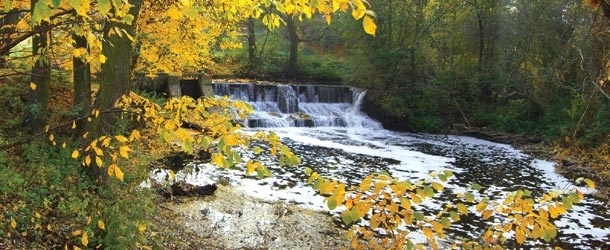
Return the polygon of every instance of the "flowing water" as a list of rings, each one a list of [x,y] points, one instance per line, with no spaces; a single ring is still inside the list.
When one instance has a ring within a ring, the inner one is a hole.
[[[536,195],[555,189],[565,189],[574,185],[555,173],[553,163],[533,158],[507,145],[490,142],[469,137],[406,133],[386,130],[378,123],[358,110],[366,91],[349,87],[333,86],[263,85],[216,83],[215,94],[221,96],[227,95],[249,102],[254,108],[254,113],[245,123],[253,129],[271,130],[278,134],[284,143],[302,159],[302,166],[308,166],[320,174],[350,184],[358,184],[360,180],[369,174],[383,170],[400,179],[416,180],[427,177],[431,171],[451,170],[455,175],[446,185],[443,195],[434,202],[425,202],[417,207],[428,215],[434,214],[452,193],[463,192],[474,182],[484,187],[480,194],[499,200],[504,198],[507,192],[519,189],[529,189]],[[206,164],[195,164],[190,172],[178,173],[178,177],[194,183],[206,178],[224,179],[250,195],[269,200],[282,200],[316,209],[327,210],[322,197],[316,195],[313,189],[307,185],[303,167],[278,167],[276,160],[270,157],[246,155],[264,162],[272,170],[273,176],[262,180],[243,176],[243,170],[220,171]],[[545,248],[559,246],[565,249],[610,249],[610,219],[606,201],[600,201],[588,196],[572,211],[555,222],[560,231],[558,237],[549,243],[543,241],[530,243],[527,247]],[[460,238],[478,239],[489,222],[470,217],[456,224],[448,234],[449,241]],[[414,241],[423,241],[423,237],[414,234]],[[336,220],[338,212],[331,212]]]

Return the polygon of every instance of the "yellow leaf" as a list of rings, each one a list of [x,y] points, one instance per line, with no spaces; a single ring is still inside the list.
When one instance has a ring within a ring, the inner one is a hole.
[[[49,139],[52,143],[54,140],[54,135],[52,134],[50,134]]]
[[[35,83],[31,82],[30,81],[29,85],[31,89],[32,90],[36,90],[37,86]]]
[[[118,135],[120,136],[115,136],[115,140],[116,138],[119,142],[124,143],[128,141],[126,137],[122,136]]]
[[[518,244],[523,244],[525,240],[525,236],[523,232],[520,228],[516,228],[515,233],[516,239]]]
[[[445,189],[444,188],[443,185],[437,182],[434,182],[430,185],[432,185],[433,189],[437,191],[441,191]]]
[[[482,218],[485,219],[486,219],[490,218],[493,213],[493,210],[484,210],[482,214]]]
[[[436,221],[435,220],[432,224],[435,231],[439,238],[444,238],[443,228],[442,224]]]
[[[75,159],[79,156],[79,151],[78,150],[74,150],[71,156],[74,160]]]
[[[556,218],[558,217],[558,212],[556,208],[554,206],[550,205],[548,206],[548,210],[550,214],[551,218],[555,219]]]
[[[462,203],[458,203],[457,206],[458,211],[462,214],[464,215],[468,215],[468,208]]]
[[[121,169],[117,166],[115,166],[114,170],[117,177],[120,181],[123,181],[124,179],[124,174]]]
[[[96,157],[96,163],[97,167],[101,167],[103,166],[103,162],[101,158],[97,156]]]
[[[482,201],[476,205],[476,211],[479,212],[483,211],[487,206],[488,204],[486,202]]]
[[[100,148],[94,147],[93,148],[95,152],[97,154],[95,155],[102,156],[104,155],[102,150]]]
[[[411,200],[416,204],[418,204],[422,202],[421,198],[416,194],[412,192],[410,192]]]
[[[50,224],[47,225],[47,230],[50,231],[52,230],[52,228]]]
[[[427,227],[423,227],[422,229],[424,234],[427,237],[425,238],[432,239],[433,237],[433,233],[431,229]]]
[[[128,153],[130,150],[128,146],[122,146],[119,148],[119,152],[122,157],[127,159],[129,158]]]
[[[363,10],[357,9],[353,9],[352,11],[352,15],[354,19],[358,20],[362,18],[364,15],[365,17],[365,11]]]
[[[81,235],[81,230],[77,230],[73,232],[72,235],[72,236],[76,236]]]
[[[92,218],[93,217],[89,216],[87,218],[87,224],[88,226],[91,222]]]
[[[81,248],[77,246],[73,246],[73,250],[81,250]]]
[[[175,174],[173,170],[170,170],[170,174],[169,172],[170,178],[171,180],[175,179]]]
[[[62,144],[62,148],[66,148],[66,144],[67,146],[66,142],[63,142]]]
[[[138,229],[140,232],[144,232],[146,230],[146,226],[143,224],[138,224]]]
[[[138,130],[133,130],[130,136],[130,140],[132,141],[134,140],[138,140],[140,138],[140,134]]]
[[[102,54],[101,53],[99,58],[101,63],[104,64],[105,63],[107,58]]]
[[[88,154],[85,158],[85,162],[86,166],[90,166],[91,162],[91,159],[89,155]]]
[[[116,164],[112,164],[108,167],[107,171],[109,176],[113,176],[115,172],[115,170]]]
[[[98,227],[103,230],[105,230],[105,225],[103,221],[102,220],[98,220],[97,223],[98,223]]]
[[[10,223],[12,228],[15,229],[16,227],[16,222],[11,216]]]
[[[409,210],[411,209],[411,204],[409,200],[405,198],[404,198],[399,199],[401,200],[401,206],[406,209]]]
[[[81,238],[81,242],[83,246],[87,246],[89,242],[88,241],[88,237],[87,232],[84,232]]]
[[[595,188],[595,184],[592,180],[588,179],[583,179],[583,183],[584,181],[588,186],[589,188],[593,189]]]
[[[41,214],[38,212],[36,212],[35,215],[36,218],[40,219],[41,218]]]
[[[166,12],[167,15],[172,19],[177,20],[181,18],[182,16],[182,12],[181,12],[177,9],[173,7],[170,7]]]

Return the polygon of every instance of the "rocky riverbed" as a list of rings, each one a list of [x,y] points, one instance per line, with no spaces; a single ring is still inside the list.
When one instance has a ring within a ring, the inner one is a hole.
[[[219,185],[214,195],[196,198],[181,198],[179,202],[173,201],[164,202],[161,206],[165,210],[163,215],[159,215],[161,221],[171,221],[173,229],[177,234],[176,239],[190,242],[181,246],[172,245],[167,247],[177,249],[198,249],[202,247],[206,249],[336,249],[348,247],[350,241],[343,236],[347,231],[334,225],[330,216],[325,212],[308,209],[281,201],[271,202],[254,198],[230,186]]]

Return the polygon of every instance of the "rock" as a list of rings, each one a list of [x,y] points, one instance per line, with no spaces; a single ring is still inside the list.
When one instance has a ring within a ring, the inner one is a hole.
[[[217,187],[215,183],[203,185],[195,185],[184,182],[175,182],[170,187],[171,192],[163,191],[163,196],[180,196],[195,197],[199,197],[211,195],[216,191]]]

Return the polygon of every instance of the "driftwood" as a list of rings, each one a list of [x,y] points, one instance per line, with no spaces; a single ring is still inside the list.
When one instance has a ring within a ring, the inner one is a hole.
[[[169,189],[161,189],[160,191],[161,195],[167,198],[174,196],[199,197],[213,195],[217,188],[216,184],[209,184],[201,186],[189,184],[184,182],[176,182],[171,185]]]

